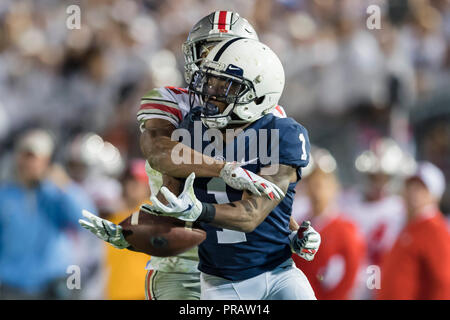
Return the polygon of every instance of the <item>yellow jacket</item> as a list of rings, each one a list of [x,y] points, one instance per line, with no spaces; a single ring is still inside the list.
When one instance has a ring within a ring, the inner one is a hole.
[[[125,249],[117,249],[106,243],[107,248],[106,253],[106,267],[109,274],[107,283],[106,294],[107,299],[114,300],[145,300],[145,280],[146,272],[145,267],[147,262],[150,258],[150,256]],[[128,210],[116,213],[107,219],[114,223],[118,224],[133,213],[139,210],[139,206],[133,210]]]

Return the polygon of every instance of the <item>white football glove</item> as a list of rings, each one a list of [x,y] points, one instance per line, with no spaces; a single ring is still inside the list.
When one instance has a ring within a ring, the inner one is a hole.
[[[153,194],[150,198],[152,205],[147,204],[140,207],[141,209],[149,213],[173,217],[182,220],[190,222],[196,221],[202,212],[203,206],[201,202],[196,198],[193,187],[195,177],[195,173],[191,173],[186,180],[185,183],[183,192],[177,197],[165,187],[161,187],[160,191],[168,202],[167,206],[163,204]]]
[[[86,210],[82,210],[83,216],[88,220],[79,219],[79,224],[84,228],[88,230],[102,240],[108,242],[113,246],[119,249],[123,249],[129,247],[130,245],[125,239],[122,233],[122,227],[111,222],[107,220],[100,218],[97,216]]]
[[[263,178],[256,174],[245,169],[241,168],[242,164],[237,162],[227,162],[223,168],[220,173],[220,177],[224,180],[226,184],[235,189],[240,190],[247,190],[253,193],[253,194],[261,196],[263,194],[272,200],[278,200],[282,199],[285,195],[283,191],[277,186],[273,183]]]
[[[321,241],[321,237],[319,233],[312,228],[309,221],[303,221],[299,229],[296,231],[291,232],[289,237],[292,251],[294,252],[302,258],[308,261],[312,261],[320,246]]]

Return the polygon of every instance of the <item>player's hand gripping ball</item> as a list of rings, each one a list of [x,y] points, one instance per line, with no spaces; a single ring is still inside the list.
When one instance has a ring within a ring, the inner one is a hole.
[[[195,173],[191,173],[186,179],[183,191],[178,197],[171,192],[170,190],[163,186],[160,191],[168,203],[169,204],[165,205],[159,201],[155,195],[151,195],[150,199],[152,203],[151,205],[144,205],[143,207],[148,209],[148,212],[151,213],[163,216],[173,217],[188,222],[195,222],[200,216],[203,209],[203,204],[196,198],[193,185],[194,185]]]
[[[140,211],[134,213],[119,224],[123,229],[123,233],[126,240],[131,246],[132,250],[159,257],[166,257],[178,255],[192,248],[197,246],[206,239],[206,232],[194,223],[181,220],[171,217],[156,215],[148,212],[148,207],[141,207]]]
[[[152,256],[165,257],[178,255],[198,245],[206,239],[206,232],[194,224],[170,217],[160,216],[148,213],[144,208],[132,214],[118,225],[111,222],[105,219],[100,218],[84,209],[82,214],[87,220],[79,219],[80,225],[94,234],[100,239],[110,244],[119,249],[127,248],[134,251],[145,253]]]

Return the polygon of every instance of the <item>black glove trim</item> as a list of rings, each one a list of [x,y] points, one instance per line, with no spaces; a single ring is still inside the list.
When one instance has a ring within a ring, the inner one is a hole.
[[[200,215],[196,221],[201,222],[209,223],[213,221],[215,217],[216,212],[216,208],[212,204],[208,203],[203,203],[202,201],[202,211]]]

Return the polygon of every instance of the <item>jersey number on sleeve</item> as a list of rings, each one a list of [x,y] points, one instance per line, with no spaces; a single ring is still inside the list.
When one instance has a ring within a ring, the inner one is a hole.
[[[207,189],[208,193],[214,196],[218,204],[229,203],[230,201],[228,198],[226,191],[226,184],[222,179],[218,178],[212,178],[207,184]],[[223,244],[239,243],[247,241],[245,233],[227,229],[222,229],[222,231],[217,231],[217,235],[218,243]]]
[[[302,132],[299,136],[299,138],[302,143],[302,151],[301,160],[305,160],[307,159],[306,146],[306,141],[305,137],[303,133]]]

